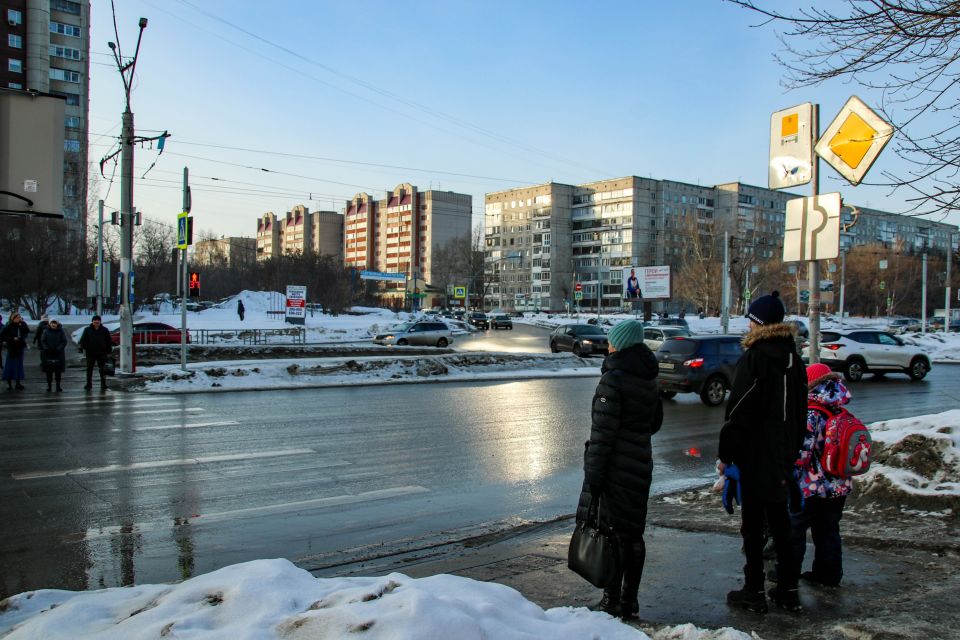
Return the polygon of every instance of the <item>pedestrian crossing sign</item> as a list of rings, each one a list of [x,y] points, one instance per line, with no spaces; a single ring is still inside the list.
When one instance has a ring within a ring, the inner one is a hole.
[[[462,286],[454,286],[454,299],[464,299],[466,296],[466,287]]]
[[[188,248],[188,212],[185,211],[178,214],[177,219],[177,248],[184,250]]]

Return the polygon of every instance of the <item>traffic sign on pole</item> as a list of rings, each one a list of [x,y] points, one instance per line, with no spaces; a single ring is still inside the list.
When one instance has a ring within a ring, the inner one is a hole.
[[[855,96],[851,96],[840,112],[817,143],[815,149],[816,153],[826,161],[854,186],[860,183],[877,157],[892,137],[895,129]]]
[[[797,186],[810,182],[812,178],[813,148],[812,123],[813,117],[813,105],[808,102],[800,105],[774,113],[771,118],[770,149],[768,171],[768,186],[772,189],[779,189]]]
[[[188,212],[185,211],[178,214],[177,219],[177,247],[182,250],[188,248]]]

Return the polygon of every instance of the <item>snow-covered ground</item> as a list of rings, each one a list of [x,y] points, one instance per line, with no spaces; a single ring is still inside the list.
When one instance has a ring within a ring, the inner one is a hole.
[[[237,640],[362,637],[371,640],[464,640],[494,638],[500,640],[575,639],[638,640],[650,637],[606,614],[565,606],[544,611],[511,587],[443,574],[416,579],[397,573],[379,577],[317,579],[282,558],[234,565],[172,585],[144,585],[87,592],[43,590],[12,596],[0,612],[0,638],[44,640],[191,638]],[[752,637],[734,630],[704,631],[688,625],[668,629],[654,638],[748,640]]]

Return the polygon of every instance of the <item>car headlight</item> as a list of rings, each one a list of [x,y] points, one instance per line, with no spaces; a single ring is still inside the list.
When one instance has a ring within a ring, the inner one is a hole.
[[[392,340],[396,337],[394,335],[390,334],[383,336],[383,339],[386,340]]]
[[[583,344],[591,344],[594,343],[590,340],[582,340]]]

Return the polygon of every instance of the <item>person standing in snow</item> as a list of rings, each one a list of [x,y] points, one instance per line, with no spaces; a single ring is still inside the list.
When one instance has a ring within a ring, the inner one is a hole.
[[[643,324],[629,319],[613,327],[608,334],[608,354],[602,366],[602,374],[592,402],[592,424],[589,441],[585,444],[584,482],[577,509],[577,521],[599,520],[601,529],[612,531],[618,543],[620,567],[618,578],[604,590],[602,599],[593,609],[625,618],[636,617],[639,611],[638,590],[645,560],[644,529],[653,467],[651,437],[662,427],[663,411],[657,385],[658,363],[652,352],[643,342]]]
[[[806,433],[796,465],[795,475],[801,497],[800,504],[791,504],[791,518],[794,559],[797,572],[801,570],[806,548],[807,529],[811,529],[815,549],[812,570],[801,574],[801,578],[811,583],[828,586],[837,586],[842,578],[842,545],[839,526],[846,498],[852,489],[852,479],[834,477],[826,473],[822,465],[827,419],[851,399],[851,395],[838,374],[821,362],[807,367],[808,407],[815,404],[818,408],[808,408]]]
[[[50,392],[55,378],[57,392],[62,392],[61,382],[66,360],[65,351],[69,341],[65,331],[56,319],[52,319],[49,323],[40,340],[41,357],[47,381],[47,391]]]
[[[245,308],[243,304],[242,300],[238,300],[237,311],[241,323],[244,319],[245,313]]]
[[[746,562],[744,568],[745,582],[743,588],[727,593],[727,604],[761,613],[767,612],[763,555],[765,523],[775,545],[779,571],[777,587],[768,593],[775,604],[790,611],[801,611],[797,587],[798,579],[791,540],[791,527],[788,506],[788,492],[795,484],[793,469],[806,429],[806,378],[804,366],[796,349],[793,327],[783,323],[785,310],[777,292],[756,299],[749,307],[750,331],[743,339],[744,352],[736,366],[731,392],[719,441],[718,470],[731,481],[737,481],[742,492],[741,509],[741,531]]]
[[[0,339],[7,350],[7,358],[4,364],[2,377],[8,383],[8,390],[12,390],[14,383],[17,390],[24,390],[22,383],[24,376],[24,352],[27,347],[26,339],[30,331],[28,326],[19,313],[14,312],[10,317],[10,321],[0,332]]]

